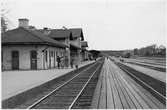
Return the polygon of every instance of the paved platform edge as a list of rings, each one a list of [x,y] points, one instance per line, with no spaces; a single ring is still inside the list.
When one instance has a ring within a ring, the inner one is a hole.
[[[13,108],[22,103],[38,94],[42,91],[44,91],[46,85],[47,86],[53,84],[55,81],[56,80],[59,78],[71,73],[75,71],[76,71],[76,69],[74,70],[73,70],[55,78],[40,85],[32,88],[23,92],[20,93],[14,96],[8,98],[4,100],[2,100],[2,109],[11,108]],[[79,68],[78,69],[79,70],[85,67],[86,66],[90,65],[96,62],[91,62],[93,63],[87,64]]]

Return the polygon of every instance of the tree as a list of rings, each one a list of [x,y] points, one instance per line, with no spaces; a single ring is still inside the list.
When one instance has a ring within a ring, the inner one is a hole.
[[[148,52],[149,52],[150,57],[151,56],[155,56],[156,52],[156,47],[158,46],[155,44],[151,45],[146,47]]]
[[[128,52],[124,54],[123,57],[126,58],[130,58],[131,57],[131,53]]]
[[[158,55],[165,56],[166,56],[166,47],[162,45],[159,46],[159,51]]]
[[[138,49],[136,47],[134,50],[134,55],[138,55]]]
[[[4,17],[2,15],[1,17],[1,33],[6,32],[8,28],[7,25],[7,23]]]
[[[9,25],[7,24],[9,24],[7,15],[9,12],[9,11],[2,2],[1,4],[2,8],[1,9],[1,33],[5,32],[9,29]]]
[[[150,45],[139,49],[134,49],[134,55],[138,54],[140,56],[166,56],[166,47],[162,45],[159,46],[159,48],[156,44],[152,44],[154,45]]]

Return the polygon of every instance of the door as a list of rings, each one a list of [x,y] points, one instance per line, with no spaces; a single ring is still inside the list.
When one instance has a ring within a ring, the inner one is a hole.
[[[18,70],[19,68],[19,52],[17,51],[12,51],[12,70]]]
[[[51,68],[51,63],[52,51],[49,51],[49,68]]]
[[[53,50],[53,56],[54,54],[53,58],[54,56],[54,69],[56,65],[55,58],[56,60],[55,56],[55,52]]]
[[[32,70],[36,70],[37,68],[37,52],[34,50],[33,49],[30,53],[30,57],[31,67]]]

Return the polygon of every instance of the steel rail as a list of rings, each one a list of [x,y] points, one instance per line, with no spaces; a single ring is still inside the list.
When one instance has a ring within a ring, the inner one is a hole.
[[[86,83],[81,90],[77,96],[73,101],[69,107],[68,109],[71,109],[81,94],[89,82],[97,71],[100,67],[102,65],[99,65],[90,77]]]
[[[83,72],[94,66],[94,65],[98,63],[96,61],[95,63],[84,70],[80,72],[78,72],[80,73],[76,75],[69,80],[64,83],[56,88],[46,95],[38,100],[28,107],[27,108],[27,109],[31,109],[45,99],[53,93],[68,83],[76,77],[78,76]]]
[[[119,66],[120,68],[126,72],[131,75],[136,79],[142,83],[147,87],[149,88],[156,93],[165,100],[166,100],[166,97],[165,97],[160,93],[153,88],[149,85],[144,82],[131,73],[127,70],[121,66]]]

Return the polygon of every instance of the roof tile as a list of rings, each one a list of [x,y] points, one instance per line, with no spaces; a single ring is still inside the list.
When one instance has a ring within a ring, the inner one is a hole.
[[[37,30],[31,30],[20,27],[18,28],[17,28],[13,30],[8,31],[2,34],[2,44],[9,43],[46,43],[50,45],[62,47],[67,47],[67,45],[61,43],[53,39],[52,39],[45,35],[41,33],[36,31]]]

